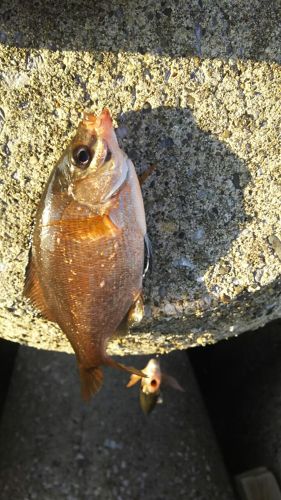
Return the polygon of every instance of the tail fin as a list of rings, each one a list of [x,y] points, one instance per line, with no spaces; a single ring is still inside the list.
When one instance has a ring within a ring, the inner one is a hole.
[[[119,363],[113,359],[108,357],[105,361],[104,364],[105,364],[111,367],[116,368],[123,371],[134,374],[140,377],[147,377],[147,375],[143,372],[142,371],[130,366],[127,366],[121,363]]]
[[[80,363],[79,368],[80,373],[81,391],[82,397],[85,401],[89,400],[91,396],[95,395],[100,389],[102,385],[103,381],[103,373],[101,367],[84,368]]]
[[[103,373],[101,368],[97,366],[96,367],[86,368],[81,364],[79,364],[80,377],[82,398],[87,401],[100,390],[103,382]],[[139,377],[148,377],[143,372],[133,367],[126,366],[122,364],[117,362],[111,358],[107,357],[103,362],[103,364],[112,367],[122,370],[126,372],[135,374]]]

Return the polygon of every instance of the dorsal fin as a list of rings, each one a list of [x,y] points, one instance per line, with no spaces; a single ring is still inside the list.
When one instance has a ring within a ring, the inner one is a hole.
[[[43,317],[50,321],[55,321],[50,312],[46,304],[42,290],[39,281],[35,265],[34,264],[32,254],[32,248],[30,248],[29,255],[29,260],[26,269],[25,278],[25,282],[23,294],[25,297],[29,299],[33,306],[39,310]]]

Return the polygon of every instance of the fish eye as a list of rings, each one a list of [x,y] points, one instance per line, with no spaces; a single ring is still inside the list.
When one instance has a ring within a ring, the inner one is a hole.
[[[78,147],[74,149],[73,154],[72,152],[73,159],[77,167],[84,169],[88,167],[91,161],[92,157],[92,155],[90,149],[86,146],[78,146]]]
[[[112,155],[111,151],[108,149],[104,162],[106,163],[107,162],[111,159]]]
[[[154,378],[153,381],[152,379],[150,383],[152,387],[156,387],[157,386],[157,382]]]

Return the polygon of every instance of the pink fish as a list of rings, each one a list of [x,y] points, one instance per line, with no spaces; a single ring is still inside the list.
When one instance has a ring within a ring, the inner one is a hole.
[[[142,291],[145,245],[148,249],[144,208],[140,185],[132,162],[120,148],[117,141],[109,111],[105,109],[98,117],[89,112],[79,125],[75,136],[68,146],[51,174],[38,207],[29,264],[28,265],[24,293],[45,318],[58,324],[69,340],[75,352],[80,373],[82,393],[85,400],[100,389],[103,380],[102,365],[107,365],[133,373],[140,377],[145,376],[140,370],[119,364],[106,354],[107,341],[120,330],[126,329],[128,321],[139,321],[143,314]]]

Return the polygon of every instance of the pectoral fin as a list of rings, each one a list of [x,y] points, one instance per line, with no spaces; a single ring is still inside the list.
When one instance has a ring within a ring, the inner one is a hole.
[[[111,220],[107,214],[102,215],[95,215],[90,217],[86,217],[74,219],[68,219],[54,220],[45,225],[41,226],[45,228],[48,227],[57,227],[61,234],[62,238],[70,238],[82,240],[87,239],[98,239],[110,236],[115,236],[120,230]]]

